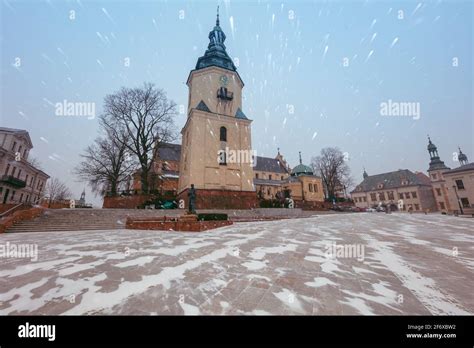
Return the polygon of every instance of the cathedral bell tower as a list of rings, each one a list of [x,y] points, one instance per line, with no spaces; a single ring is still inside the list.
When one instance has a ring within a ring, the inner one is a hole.
[[[251,141],[251,122],[242,111],[242,90],[244,84],[232,60],[227,53],[225,43],[226,36],[220,26],[219,13],[217,13],[216,25],[209,34],[209,45],[203,56],[198,59],[195,69],[190,72],[187,83],[189,89],[187,121],[181,132],[182,142],[178,190],[179,198],[187,201],[187,192],[193,183],[196,190],[196,209],[219,208],[252,208],[256,203],[256,196],[253,184],[253,175]]]

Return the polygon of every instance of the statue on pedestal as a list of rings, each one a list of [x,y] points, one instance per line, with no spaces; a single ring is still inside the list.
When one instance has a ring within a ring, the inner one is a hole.
[[[188,213],[191,214],[196,214],[195,207],[196,196],[196,192],[194,186],[194,184],[191,184],[191,187],[188,193],[189,200],[189,204]]]

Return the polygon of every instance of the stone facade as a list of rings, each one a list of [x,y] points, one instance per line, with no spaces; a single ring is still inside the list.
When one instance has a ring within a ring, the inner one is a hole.
[[[448,199],[447,205],[451,208],[450,213],[461,213],[461,207],[464,214],[474,214],[474,163],[469,163],[443,173],[444,175]]]
[[[33,147],[30,137],[27,131],[23,130],[0,127],[0,204],[14,204],[23,203],[34,204],[38,203],[44,192],[47,181],[49,177],[46,173],[32,165],[28,160],[30,151]]]
[[[433,195],[432,188],[429,178],[425,174],[418,172],[414,173],[406,169],[370,176],[364,172],[364,180],[350,193],[356,207],[367,208],[378,206],[379,204],[390,206],[391,210],[400,210],[404,211],[425,212],[436,211],[436,203]]]

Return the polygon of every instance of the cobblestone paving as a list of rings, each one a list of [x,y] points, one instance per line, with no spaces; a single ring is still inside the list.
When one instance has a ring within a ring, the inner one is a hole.
[[[474,235],[474,219],[435,215],[361,213],[316,216],[311,218],[264,222],[240,223],[204,233],[184,233],[129,230],[2,234],[0,240],[5,256],[0,259],[0,314],[219,314],[263,314],[345,315],[368,314],[407,315],[412,314],[474,314]],[[21,244],[37,244],[38,259],[6,257],[5,252]]]

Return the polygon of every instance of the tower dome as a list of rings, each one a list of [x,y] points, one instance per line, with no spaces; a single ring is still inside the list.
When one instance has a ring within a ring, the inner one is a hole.
[[[303,164],[302,161],[301,154],[301,150],[299,153],[299,164],[293,168],[292,173],[293,176],[297,176],[305,174],[306,175],[313,175],[313,171],[311,167],[308,166]]]
[[[459,151],[458,155],[458,159],[461,165],[463,165],[468,164],[468,160],[467,156],[463,153],[462,152],[460,148],[461,147],[458,147]]]

